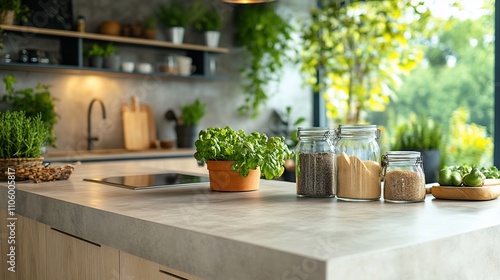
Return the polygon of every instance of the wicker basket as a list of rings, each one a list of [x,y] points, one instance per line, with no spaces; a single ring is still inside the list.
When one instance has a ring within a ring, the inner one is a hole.
[[[38,158],[6,158],[0,159],[0,180],[7,180],[9,172],[9,168],[13,169],[16,173],[24,170],[28,168],[38,167],[43,166],[43,156]],[[28,179],[18,178],[16,175],[16,180],[26,180]]]

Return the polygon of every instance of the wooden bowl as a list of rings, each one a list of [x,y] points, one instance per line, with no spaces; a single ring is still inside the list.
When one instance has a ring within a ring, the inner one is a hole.
[[[500,185],[485,185],[481,187],[464,187],[442,186],[432,186],[431,192],[434,197],[439,199],[460,200],[480,201],[491,200],[495,199],[500,196]]]

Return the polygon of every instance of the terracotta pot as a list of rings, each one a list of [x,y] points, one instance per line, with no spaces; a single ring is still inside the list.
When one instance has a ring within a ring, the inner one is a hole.
[[[260,181],[260,169],[252,170],[249,171],[249,175],[246,177],[242,177],[238,172],[231,170],[231,166],[235,161],[207,161],[207,168],[209,171],[210,186],[211,190],[216,191],[225,191],[229,192],[242,191],[253,191],[259,189]]]
[[[155,29],[144,29],[143,33],[143,37],[147,39],[156,39],[157,34],[157,30]]]
[[[100,33],[103,34],[110,35],[119,36],[121,32],[121,25],[119,22],[113,21],[103,21],[100,27]]]
[[[9,168],[13,169],[18,171],[25,168],[35,167],[43,165],[43,157],[38,157],[40,158],[4,158],[0,159],[0,180],[5,180],[8,178],[8,174]],[[26,179],[18,178],[17,176],[16,180],[24,180]]]

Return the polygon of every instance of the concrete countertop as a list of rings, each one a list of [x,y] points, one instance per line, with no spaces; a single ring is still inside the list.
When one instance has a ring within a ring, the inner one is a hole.
[[[160,170],[135,162],[91,163],[77,166],[70,180],[36,184],[18,182],[16,208],[18,213],[79,237],[118,249],[206,279],[498,279],[500,258],[500,199],[480,202],[438,200],[427,194],[426,202],[411,204],[392,204],[381,201],[356,203],[338,201],[333,198],[309,199],[296,197],[295,184],[277,181],[262,181],[260,191],[240,193],[210,192],[208,184],[137,191],[83,181],[87,177],[104,177],[131,174],[163,173],[167,170],[183,170],[189,173],[206,174],[206,169],[198,167],[194,159],[165,160]],[[3,181],[0,185],[0,207],[6,208],[6,185]]]
[[[66,150],[68,151],[61,150],[49,151],[44,157],[44,162],[74,162],[78,161],[83,162],[116,161],[131,160],[156,159],[179,158],[193,157],[195,149],[179,148],[174,148],[172,149],[154,149],[139,151],[130,151],[123,149],[113,149],[93,150],[89,151],[85,150]]]

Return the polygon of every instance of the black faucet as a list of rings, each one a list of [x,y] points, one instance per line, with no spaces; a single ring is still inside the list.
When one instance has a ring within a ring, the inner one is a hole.
[[[91,132],[91,114],[93,105],[95,102],[99,102],[101,104],[102,112],[103,119],[106,119],[106,112],[104,104],[102,100],[98,98],[94,98],[91,102],[88,109],[87,121],[88,123],[88,132],[87,141],[88,145],[87,146],[87,150],[92,150],[92,142],[98,140],[98,137],[92,137]]]

